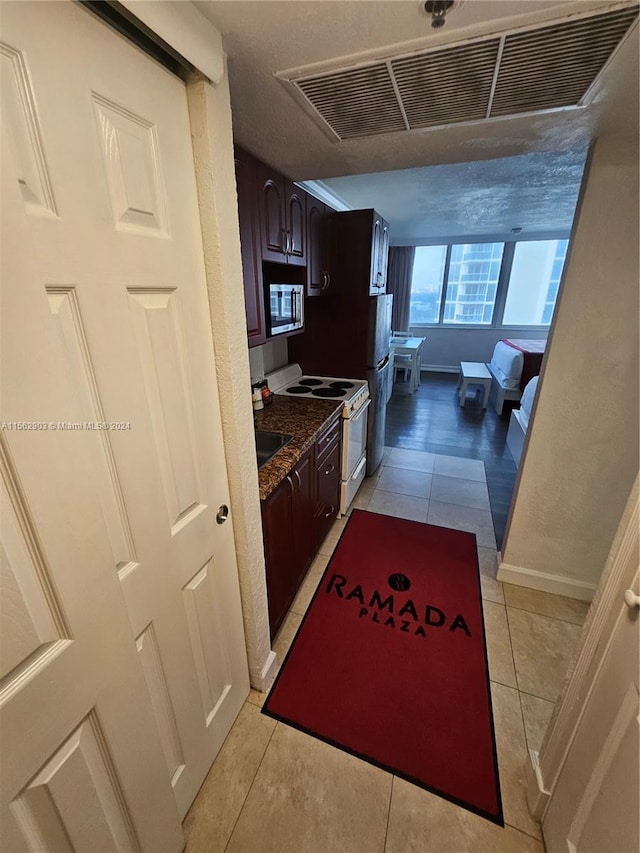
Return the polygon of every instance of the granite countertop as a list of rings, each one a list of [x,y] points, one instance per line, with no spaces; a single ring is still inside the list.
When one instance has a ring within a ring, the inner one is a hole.
[[[343,402],[316,398],[304,399],[277,395],[264,409],[254,412],[255,429],[266,431],[284,433],[293,436],[292,440],[261,468],[258,470],[260,499],[264,500],[268,497],[314,443],[318,435],[327,425],[340,416]]]

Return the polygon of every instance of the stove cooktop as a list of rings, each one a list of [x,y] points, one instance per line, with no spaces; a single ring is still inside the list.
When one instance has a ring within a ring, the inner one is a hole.
[[[296,384],[290,385],[283,389],[285,394],[300,395],[310,395],[323,398],[332,399],[342,399],[351,395],[348,393],[354,389],[359,390],[360,383],[353,382],[348,380],[327,380],[317,377],[302,377]]]
[[[369,395],[367,382],[363,380],[303,375],[298,365],[290,365],[268,375],[269,387],[277,394],[304,397],[308,398],[312,397],[339,400],[343,401],[347,406],[363,399],[367,399]]]

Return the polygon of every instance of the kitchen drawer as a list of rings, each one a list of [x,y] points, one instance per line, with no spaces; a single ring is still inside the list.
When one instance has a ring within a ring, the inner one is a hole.
[[[324,460],[327,455],[333,450],[340,437],[342,419],[340,417],[335,421],[321,433],[316,442],[317,456],[318,463]]]
[[[317,494],[318,498],[316,512],[317,538],[319,547],[329,531],[340,509],[341,463],[341,449],[339,441],[332,444],[332,449],[317,462]]]

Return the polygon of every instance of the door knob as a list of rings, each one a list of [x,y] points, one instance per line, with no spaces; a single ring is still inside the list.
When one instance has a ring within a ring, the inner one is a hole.
[[[216,515],[216,520],[217,524],[223,524],[227,520],[229,513],[229,507],[224,504],[220,506]]]
[[[628,608],[640,607],[640,595],[635,594],[630,588],[624,592],[624,602]]]

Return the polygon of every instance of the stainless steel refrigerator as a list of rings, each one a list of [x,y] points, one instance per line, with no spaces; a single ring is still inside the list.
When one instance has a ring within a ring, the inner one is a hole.
[[[384,450],[386,421],[386,408],[390,395],[393,365],[390,349],[391,329],[392,295],[383,295],[370,298],[370,309],[367,378],[372,402],[369,408],[367,454],[367,475],[373,474],[381,462]]]
[[[367,380],[372,401],[368,411],[367,446],[367,475],[373,474],[381,462],[384,449],[386,418],[386,407],[389,397],[392,378],[392,361],[390,351],[392,295],[371,296],[360,294],[357,299],[353,297],[353,291],[344,290],[331,296],[306,300],[305,333],[289,338],[289,360],[300,364],[304,374]]]
[[[376,270],[387,263],[381,259],[380,243],[376,244],[375,227],[381,219],[373,209],[333,213],[329,218],[330,268],[329,286],[321,294],[305,300],[305,331],[288,339],[289,361],[299,363],[305,374],[368,380],[372,402],[369,411],[367,456],[367,474],[371,475],[377,468],[383,456],[387,404],[392,376],[390,348],[392,296],[379,292],[385,289]]]

